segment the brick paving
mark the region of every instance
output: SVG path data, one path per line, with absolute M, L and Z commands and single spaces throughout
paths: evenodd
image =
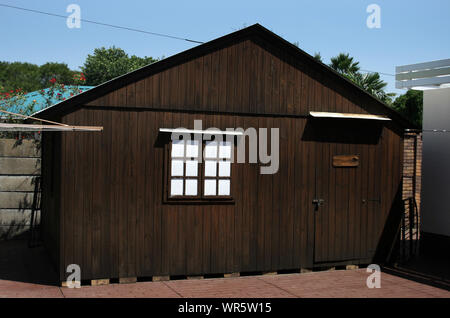
M 450 292 L 448 291 L 384 273 L 381 274 L 381 289 L 370 289 L 366 287 L 366 280 L 369 274 L 363 269 L 356 270 L 305 273 L 301 274 L 284 274 L 268 276 L 251 276 L 232 278 L 219 278 L 199 280 L 180 280 L 161 282 L 140 282 L 132 284 L 113 284 L 101 286 L 83 286 L 78 289 L 71 289 L 62 287 L 5 280 L 0 280 L 0 297 L 89 297 L 136 297 L 169 298 L 185 297 L 190 298 L 254 298 L 315 298 L 320 297 L 359 298 L 363 297 L 388 298 L 450 298 Z
M 0 244 L 0 297 L 21 297 L 25 298 L 34 297 L 129 297 L 174 298 L 180 297 L 197 298 L 289 298 L 346 297 L 359 298 L 363 297 L 388 298 L 404 297 L 409 298 L 450 298 L 449 291 L 383 272 L 381 276 L 381 289 L 369 289 L 366 285 L 368 274 L 365 269 L 328 271 L 294 274 L 265 275 L 230 278 L 220 278 L 196 280 L 176 280 L 160 282 L 141 282 L 129 284 L 114 284 L 99 286 L 83 286 L 77 290 L 53 285 L 55 274 L 45 254 L 39 249 L 21 249 L 19 243 Z

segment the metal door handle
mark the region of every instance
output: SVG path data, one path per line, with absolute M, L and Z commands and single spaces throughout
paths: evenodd
M 313 199 L 312 203 L 316 205 L 317 208 L 321 206 L 326 201 L 322 199 Z

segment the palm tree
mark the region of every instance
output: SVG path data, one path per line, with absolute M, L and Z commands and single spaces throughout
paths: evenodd
M 356 84 L 369 93 L 386 103 L 389 104 L 392 102 L 392 97 L 396 95 L 393 93 L 386 93 L 384 89 L 387 85 L 387 83 L 383 81 L 380 77 L 379 73 L 370 73 L 362 74 L 360 72 L 352 74 L 345 75 Z
M 350 74 L 354 74 L 358 72 L 359 72 L 360 68 L 359 67 L 359 62 L 355 62 L 352 56 L 351 58 L 348 53 L 341 53 L 335 57 L 331 57 L 331 63 L 329 66 L 338 72 L 345 75 Z
M 382 101 L 388 104 L 392 104 L 392 97 L 396 95 L 392 93 L 386 93 L 384 90 L 387 85 L 388 84 L 381 79 L 379 73 L 374 72 L 370 73 L 362 74 L 360 71 L 359 62 L 355 61 L 353 57 L 350 57 L 348 53 L 341 53 L 335 57 L 331 58 L 331 62 L 329 66 L 356 84 L 369 93 L 378 98 Z

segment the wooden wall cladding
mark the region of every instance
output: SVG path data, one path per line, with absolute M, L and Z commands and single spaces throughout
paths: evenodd
M 127 85 L 89 102 L 86 106 L 104 106 L 148 108 L 166 110 L 185 110 L 249 114 L 255 113 L 262 114 L 308 115 L 312 111 L 345 112 L 367 114 L 374 106 L 374 101 L 341 82 L 334 81 L 305 62 L 294 58 L 276 48 L 262 47 L 251 40 L 246 40 L 203 56 L 195 58 L 186 62 Z
M 192 275 L 237 272 L 281 270 L 315 266 L 316 262 L 349 259 L 362 263 L 371 261 L 401 178 L 401 138 L 386 127 L 377 145 L 365 145 L 349 143 L 319 142 L 291 137 L 304 135 L 307 118 L 274 118 L 263 116 L 239 116 L 160 111 L 124 110 L 113 108 L 94 109 L 88 106 L 64 117 L 61 122 L 90 125 L 103 125 L 103 133 L 62 134 L 61 175 L 61 260 L 60 275 L 64 279 L 66 265 L 74 263 L 83 267 L 82 279 L 90 279 L 163 275 Z M 159 127 L 185 127 L 192 130 L 194 119 L 201 119 L 205 127 L 280 128 L 280 170 L 274 175 L 260 175 L 260 164 L 236 164 L 232 170 L 232 194 L 235 204 L 165 204 L 163 200 L 163 187 L 164 147 L 157 143 Z M 333 153 L 361 153 L 361 167 L 357 169 L 332 169 L 329 159 Z M 311 203 L 315 196 L 315 190 L 326 203 L 317 214 Z M 382 203 L 361 205 L 361 198 L 381 197 Z M 374 159 L 384 154 L 384 160 Z M 382 174 L 374 173 L 381 168 Z M 352 193 L 362 191 L 358 196 Z

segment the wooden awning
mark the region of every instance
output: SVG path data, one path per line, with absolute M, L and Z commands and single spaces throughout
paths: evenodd
M 326 118 L 347 119 L 357 119 L 372 120 L 391 121 L 391 119 L 385 116 L 368 114 L 343 113 L 323 112 L 315 112 L 311 111 L 309 114 L 313 117 L 318 118 Z
M 230 131 L 212 130 L 214 129 L 208 130 L 197 130 L 193 129 L 175 128 L 160 128 L 159 131 L 165 133 L 170 133 L 187 134 L 192 133 L 196 134 L 217 135 L 233 135 L 240 136 L 244 134 L 243 132 L 237 131 Z

